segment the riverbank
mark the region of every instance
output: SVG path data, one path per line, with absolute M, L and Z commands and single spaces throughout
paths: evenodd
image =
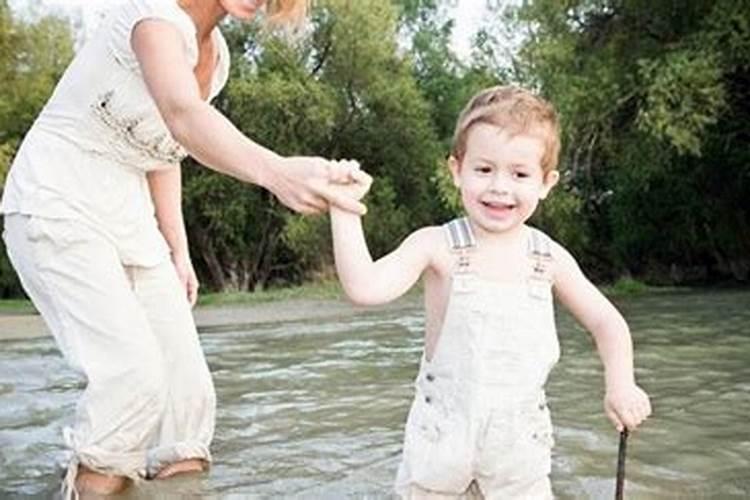
M 404 297 L 388 305 L 377 307 L 357 307 L 347 301 L 339 284 L 334 281 L 323 281 L 294 287 L 278 288 L 254 292 L 208 293 L 201 295 L 194 313 L 196 324 L 201 333 L 220 331 L 233 327 L 283 321 L 298 321 L 352 315 L 370 310 L 387 309 L 395 310 L 418 305 L 421 299 L 421 287 L 416 286 Z M 31 338 L 48 335 L 46 327 L 29 300 L 0 300 L 0 340 Z M 612 285 L 602 287 L 602 291 L 611 298 L 657 293 L 661 292 L 688 291 L 688 288 L 660 287 L 650 287 L 635 280 L 623 279 Z
M 283 321 L 296 321 L 351 316 L 367 311 L 387 309 L 394 310 L 416 306 L 420 300 L 420 294 L 416 291 L 388 305 L 375 307 L 363 307 L 355 306 L 345 300 L 337 283 L 322 283 L 291 288 L 276 289 L 254 293 L 229 293 L 207 294 L 200 299 L 198 305 L 194 310 L 195 321 L 200 333 L 209 333 L 243 326 Z M 0 302 L 0 341 L 41 337 L 49 334 L 43 321 L 28 301 L 15 300 Z

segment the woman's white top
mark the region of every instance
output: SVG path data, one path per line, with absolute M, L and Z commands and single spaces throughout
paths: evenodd
M 147 171 L 177 167 L 186 153 L 170 134 L 147 88 L 131 45 L 131 34 L 137 23 L 145 19 L 165 20 L 175 26 L 183 36 L 188 61 L 194 68 L 199 56 L 195 25 L 189 15 L 177 5 L 177 0 L 124 0 L 110 11 L 92 38 L 85 43 L 59 82 L 52 96 L 23 141 L 6 180 L 0 211 L 6 214 L 18 213 L 41 217 L 78 219 L 111 240 L 124 264 L 150 266 L 164 259 L 169 250 L 158 229 L 146 177 Z M 220 30 L 214 29 L 213 36 L 219 55 L 211 85 L 209 100 L 216 96 L 226 83 L 229 71 L 229 51 Z

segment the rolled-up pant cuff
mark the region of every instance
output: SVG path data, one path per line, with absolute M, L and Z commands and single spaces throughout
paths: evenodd
M 167 465 L 182 461 L 194 459 L 203 460 L 207 464 L 211 464 L 212 458 L 208 446 L 197 441 L 188 441 L 150 450 L 148 455 L 146 473 L 145 477 L 151 478 L 156 476 Z

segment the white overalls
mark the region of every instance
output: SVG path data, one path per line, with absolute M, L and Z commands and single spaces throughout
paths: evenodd
M 471 257 L 476 243 L 466 219 L 457 219 L 445 226 L 452 250 L 456 253 L 458 265 L 453 273 L 451 289 L 442 329 L 432 359 L 423 358 L 415 384 L 416 394 L 406 423 L 403 456 L 396 480 L 396 492 L 404 498 L 463 498 L 477 495 L 489 499 L 552 499 L 549 477 L 551 463 L 552 426 L 543 388 L 548 374 L 559 358 L 559 347 L 555 326 L 549 267 L 549 239 L 536 229 L 529 229 L 529 276 L 524 283 L 502 283 L 485 280 L 472 272 Z
M 130 42 L 133 28 L 143 19 L 156 19 L 170 23 L 182 35 L 187 58 L 194 66 L 198 60 L 196 29 L 190 17 L 172 0 L 124 0 L 104 19 L 95 35 L 81 48 L 20 147 L 4 187 L 1 210 L 5 215 L 3 234 L 9 256 L 26 291 L 44 319 L 67 361 L 84 375 L 88 384 L 77 406 L 75 421 L 63 434 L 73 456 L 63 488 L 68 495 L 79 463 L 97 471 L 134 478 L 153 475 L 167 464 L 184 459 L 210 459 L 209 445 L 214 432 L 215 396 L 212 380 L 202 352 L 184 287 L 180 284 L 155 218 L 146 176 L 151 169 L 178 168 L 185 151 L 171 136 L 148 91 Z M 228 80 L 229 51 L 218 29 L 213 34 L 220 55 L 210 91 L 213 98 Z

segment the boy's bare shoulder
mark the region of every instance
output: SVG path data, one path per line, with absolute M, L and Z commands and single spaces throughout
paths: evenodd
M 560 277 L 565 275 L 576 274 L 580 272 L 579 266 L 574 256 L 563 245 L 547 235 L 549 240 L 555 276 Z
M 576 272 L 579 270 L 577 261 L 570 252 L 561 244 L 544 231 L 532 226 L 527 226 L 530 230 L 541 234 L 545 240 L 547 240 L 549 247 L 548 246 L 552 259 L 552 266 L 553 274 L 557 277 Z
M 418 245 L 426 251 L 431 253 L 442 248 L 446 248 L 446 236 L 443 227 L 439 226 L 426 226 L 412 232 L 407 239 Z
M 549 244 L 549 250 L 554 261 L 563 262 L 576 261 L 571 254 L 564 246 L 542 230 L 532 226 L 526 226 L 529 230 L 542 235 L 544 239 L 546 239 Z
M 441 271 L 446 268 L 450 268 L 452 264 L 452 255 L 449 246 L 444 226 L 425 226 L 412 233 L 410 237 L 415 239 L 417 243 L 429 257 L 431 268 L 436 271 Z
M 427 242 L 440 240 L 441 241 L 445 241 L 445 235 L 443 227 L 434 225 L 432 226 L 425 226 L 414 231 L 411 236 L 419 239 L 422 241 Z

